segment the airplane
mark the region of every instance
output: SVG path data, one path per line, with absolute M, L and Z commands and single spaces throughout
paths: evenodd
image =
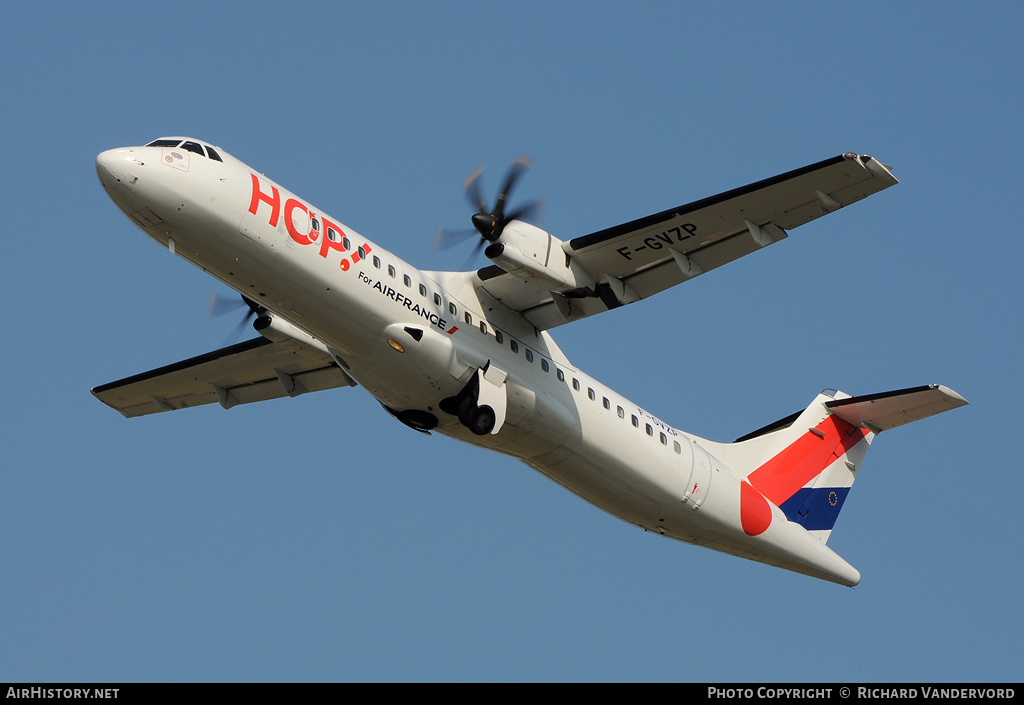
M 482 196 L 478 170 L 464 187 L 473 207 L 474 234 L 491 264 L 472 271 L 423 271 L 409 264 L 212 143 L 184 136 L 169 136 L 142 145 L 106 150 L 95 159 L 99 180 L 111 200 L 147 235 L 240 294 L 259 337 L 91 389 L 98 399 L 128 418 L 215 403 L 227 410 L 237 405 L 342 387 L 362 386 L 398 421 L 422 434 L 435 432 L 516 458 L 608 514 L 646 531 L 850 587 L 859 584 L 862 574 L 826 545 L 872 440 L 882 432 L 968 403 L 948 387 L 932 384 L 859 397 L 826 388 L 804 409 L 728 443 L 712 441 L 675 428 L 575 367 L 549 333 L 558 326 L 640 301 L 787 238 L 788 231 L 899 183 L 888 166 L 869 156 L 846 153 L 742 187 L 566 241 L 528 222 L 533 206 L 510 207 L 511 190 L 529 164 L 521 158 L 510 169 L 491 208 Z

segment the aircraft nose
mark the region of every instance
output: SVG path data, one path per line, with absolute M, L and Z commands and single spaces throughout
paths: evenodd
M 108 188 L 114 187 L 119 183 L 130 182 L 133 177 L 132 172 L 134 167 L 138 162 L 133 151 L 128 148 L 118 148 L 101 152 L 96 159 L 96 170 L 101 183 Z

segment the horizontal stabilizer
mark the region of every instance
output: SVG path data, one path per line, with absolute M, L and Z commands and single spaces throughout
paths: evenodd
M 930 385 L 864 396 L 833 400 L 824 404 L 832 413 L 855 426 L 868 429 L 876 433 L 893 428 L 943 412 L 966 405 L 968 402 L 956 392 L 942 385 Z

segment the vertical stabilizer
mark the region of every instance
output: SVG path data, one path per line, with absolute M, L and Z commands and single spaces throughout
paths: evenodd
M 827 541 L 873 438 L 882 431 L 968 404 L 958 393 L 940 385 L 931 385 L 860 397 L 826 389 L 803 411 L 792 415 L 741 438 L 731 444 L 715 444 L 708 449 L 742 476 L 755 489 L 784 512 L 789 521 L 801 525 L 823 543 Z
M 839 513 L 852 486 L 858 469 L 875 434 L 869 430 L 860 428 L 835 415 L 829 414 L 820 422 L 804 429 L 798 438 L 760 465 L 747 475 L 747 481 L 763 495 L 781 509 L 789 520 L 802 526 L 823 542 L 827 542 Z

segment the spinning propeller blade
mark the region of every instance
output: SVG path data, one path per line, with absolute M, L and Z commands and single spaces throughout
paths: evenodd
M 525 156 L 519 156 L 510 166 L 496 199 L 494 209 L 489 209 L 482 193 L 481 179 L 484 167 L 477 168 L 466 180 L 463 187 L 467 200 L 475 211 L 471 220 L 474 230 L 449 231 L 439 227 L 435 240 L 435 250 L 446 249 L 462 243 L 475 235 L 479 237 L 467 266 L 476 259 L 479 252 L 489 243 L 497 240 L 508 223 L 514 220 L 536 219 L 543 211 L 543 202 L 535 200 L 530 201 L 506 214 L 506 208 L 514 187 L 523 174 L 532 164 L 532 160 Z

